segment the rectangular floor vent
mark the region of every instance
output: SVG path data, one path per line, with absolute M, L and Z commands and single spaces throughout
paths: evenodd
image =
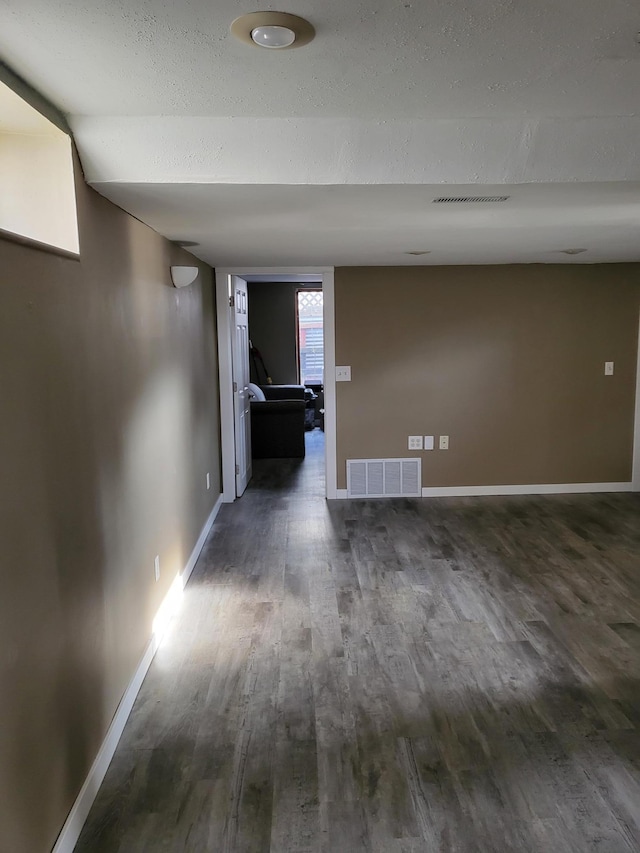
M 392 459 L 347 460 L 347 497 L 402 497 L 406 496 L 417 497 L 421 496 L 421 460 L 418 458 Z

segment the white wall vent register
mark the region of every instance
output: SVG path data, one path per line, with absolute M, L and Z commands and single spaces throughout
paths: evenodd
M 347 460 L 347 497 L 421 497 L 421 459 L 417 458 L 393 459 Z

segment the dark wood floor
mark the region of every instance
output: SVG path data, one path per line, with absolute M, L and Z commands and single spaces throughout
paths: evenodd
M 386 853 L 510 851 L 629 853 L 640 848 L 640 495 L 571 496 L 324 502 L 319 435 L 315 431 L 305 463 L 261 461 L 250 489 L 240 501 L 223 507 L 187 589 L 182 611 L 155 659 L 76 850 L 85 853 L 206 852 L 237 853 Z

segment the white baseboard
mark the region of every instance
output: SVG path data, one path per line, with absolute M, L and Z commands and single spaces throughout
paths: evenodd
M 184 589 L 192 573 L 210 530 L 221 507 L 223 502 L 223 495 L 220 495 L 215 503 L 211 513 L 206 522 L 186 564 L 180 576 L 182 580 L 182 585 Z
M 162 637 L 154 633 L 147 646 L 136 670 L 119 704 L 97 756 L 75 801 L 53 848 L 52 853 L 72 853 L 96 796 L 108 769 L 137 696 Z M 200 535 L 182 572 L 176 579 L 181 589 L 185 586 L 196 564 L 199 555 L 222 504 L 222 494 L 217 500 L 210 515 L 204 525 Z M 160 606 L 158 612 L 173 609 L 175 582 Z M 166 627 L 166 619 L 161 622 Z
M 631 492 L 634 486 L 629 482 L 617 483 L 588 483 L 554 484 L 505 485 L 485 486 L 426 487 L 422 488 L 422 497 L 438 497 L 529 495 L 568 494 L 614 492 Z
M 533 495 L 626 492 L 634 491 L 634 484 L 630 482 L 619 482 L 617 483 L 585 483 L 563 484 L 545 484 L 482 486 L 426 487 L 422 488 L 422 497 L 504 496 L 509 495 Z M 348 499 L 347 489 L 337 489 L 336 494 L 336 499 Z
M 636 389 L 635 406 L 634 429 L 633 468 L 632 480 L 633 482 L 633 491 L 640 491 L 640 324 L 639 322 L 638 347 L 636 373 Z
M 115 751 L 138 693 L 155 653 L 153 638 L 148 644 L 136 671 L 122 698 L 95 760 L 72 808 L 53 848 L 52 853 L 72 853 Z

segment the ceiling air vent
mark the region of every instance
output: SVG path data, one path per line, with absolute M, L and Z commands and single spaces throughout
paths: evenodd
M 508 200 L 511 196 L 471 196 L 449 197 L 444 196 L 433 199 L 433 203 L 442 203 L 461 204 L 478 203 L 501 202 Z

